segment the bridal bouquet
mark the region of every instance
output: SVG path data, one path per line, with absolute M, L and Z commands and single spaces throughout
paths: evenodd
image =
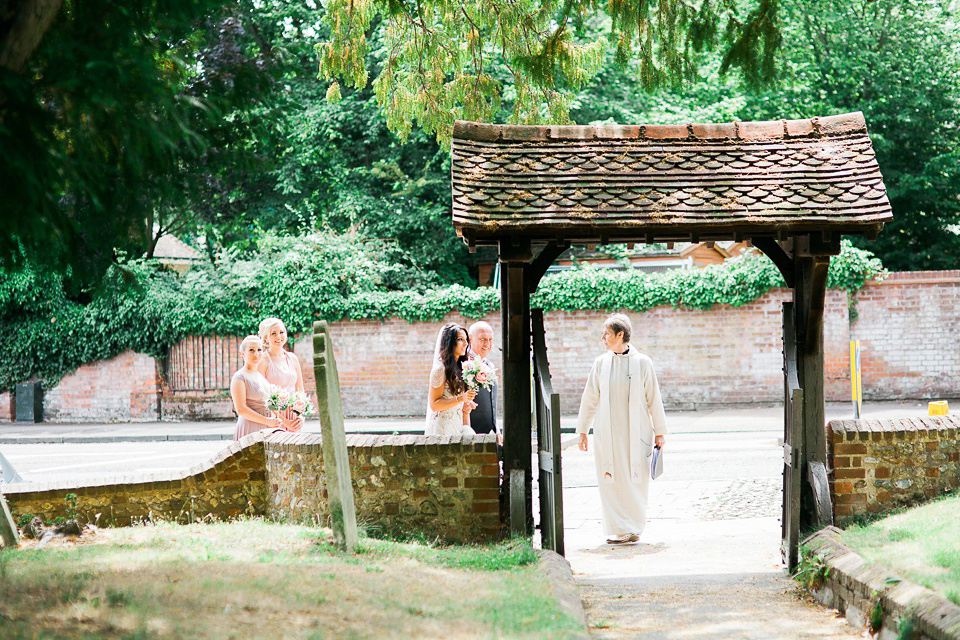
M 294 392 L 290 392 L 277 385 L 271 385 L 267 401 L 267 408 L 273 411 L 280 411 L 291 410 L 298 415 L 305 416 L 311 415 L 315 412 L 315 408 L 306 393 L 298 391 Z
M 497 381 L 496 371 L 494 367 L 488 364 L 480 358 L 476 358 L 465 361 L 462 365 L 463 378 L 469 390 L 478 390 L 482 388 L 491 389 Z

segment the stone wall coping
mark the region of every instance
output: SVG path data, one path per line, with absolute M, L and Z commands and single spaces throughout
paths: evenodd
M 932 270 L 926 271 L 888 272 L 879 282 L 875 281 L 868 282 L 869 285 L 897 285 L 934 284 L 960 283 L 960 270 Z
M 960 415 L 949 414 L 940 416 L 927 416 L 881 419 L 866 419 L 830 420 L 827 427 L 834 433 L 865 433 L 911 431 L 942 431 L 960 429 Z
M 886 569 L 870 564 L 841 541 L 841 530 L 829 525 L 806 539 L 802 544 L 809 550 L 824 560 L 830 569 L 828 580 L 853 587 L 861 593 L 870 594 L 876 592 L 886 616 L 895 611 L 900 616 L 913 615 L 921 633 L 938 640 L 954 640 L 960 636 L 960 607 L 932 590 L 916 584 Z M 838 590 L 832 595 L 838 598 L 843 598 L 842 592 Z M 843 602 L 844 608 L 855 603 Z M 884 621 L 885 627 L 889 618 Z
M 579 622 L 580 629 L 564 637 L 580 640 L 589 640 L 590 634 L 582 601 L 580 597 L 570 564 L 564 557 L 551 550 L 541 550 L 537 551 L 539 556 L 538 569 L 546 578 L 555 599 L 563 610 Z
M 492 434 L 483 434 L 460 436 L 434 436 L 407 434 L 402 435 L 386 435 L 350 434 L 345 437 L 348 449 L 392 447 L 398 448 L 432 446 L 447 447 L 453 450 L 469 449 L 478 452 L 496 452 L 496 436 Z M 269 433 L 264 436 L 264 441 L 270 449 L 322 444 L 321 434 L 309 433 Z

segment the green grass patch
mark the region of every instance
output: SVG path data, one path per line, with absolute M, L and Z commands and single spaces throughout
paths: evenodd
M 489 571 L 502 571 L 530 565 L 538 561 L 537 553 L 527 540 L 515 539 L 494 545 L 480 546 L 451 546 L 441 547 L 405 544 L 401 548 L 403 552 L 426 563 L 453 568 Z
M 843 542 L 872 564 L 882 566 L 911 581 L 932 589 L 960 606 L 960 527 L 956 526 L 960 518 L 960 496 L 950 496 L 926 505 L 905 511 L 863 526 L 853 526 L 842 534 Z
M 577 622 L 561 611 L 536 565 L 537 555 L 526 539 L 482 547 L 437 546 L 362 538 L 362 552 L 352 555 L 340 553 L 322 529 L 247 519 L 241 522 L 180 526 L 174 524 L 102 530 L 77 542 L 56 541 L 47 547 L 0 551 L 0 637 L 11 640 L 31 638 L 382 638 L 438 637 L 477 638 L 562 638 L 578 629 Z

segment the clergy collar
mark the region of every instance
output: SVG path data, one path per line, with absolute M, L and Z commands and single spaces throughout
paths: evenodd
M 630 350 L 630 345 L 628 344 L 624 350 L 620 353 L 613 352 L 615 355 L 619 355 L 624 356 L 629 354 Z

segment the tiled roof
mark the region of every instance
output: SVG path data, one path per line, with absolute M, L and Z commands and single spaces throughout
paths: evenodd
M 164 262 L 173 263 L 177 263 L 203 260 L 203 254 L 186 244 L 178 238 L 172 235 L 163 235 L 159 239 L 154 250 L 154 258 Z
M 644 241 L 733 239 L 810 232 L 876 234 L 893 217 L 862 113 L 803 120 L 718 124 L 609 126 L 505 126 L 458 121 L 454 128 L 452 153 L 453 221 L 459 233 L 471 243 L 489 241 L 499 236 L 522 235 L 543 239 Z

